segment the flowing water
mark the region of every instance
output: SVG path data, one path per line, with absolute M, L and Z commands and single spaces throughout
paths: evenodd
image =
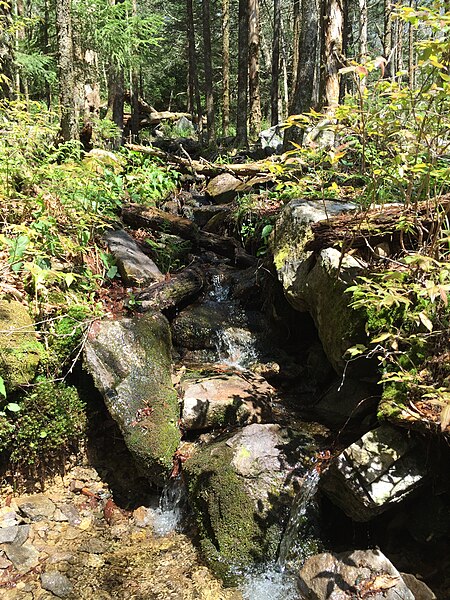
M 180 529 L 182 525 L 186 506 L 186 493 L 184 484 L 180 476 L 170 480 L 165 486 L 162 492 L 159 502 L 159 506 L 153 512 L 153 529 L 156 535 L 163 536 L 173 531 Z

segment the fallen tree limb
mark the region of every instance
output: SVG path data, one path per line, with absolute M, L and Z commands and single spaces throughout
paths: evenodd
M 238 177 L 254 177 L 262 175 L 271 175 L 270 164 L 270 160 L 266 160 L 250 163 L 245 163 L 227 164 L 219 165 L 199 160 L 191 160 L 172 154 L 167 153 L 155 147 L 132 144 L 125 144 L 126 148 L 136 152 L 140 152 L 148 155 L 157 157 L 163 160 L 167 163 L 176 165 L 179 169 L 189 173 L 195 172 L 197 174 L 212 177 L 224 172 L 228 172 Z
M 192 267 L 188 267 L 178 274 L 172 276 L 165 281 L 153 284 L 146 288 L 136 295 L 136 300 L 139 304 L 139 310 L 144 312 L 150 310 L 155 310 L 164 311 L 190 302 L 198 296 L 204 287 L 204 276 L 203 269 L 197 266 Z
M 135 204 L 127 204 L 122 209 L 122 218 L 125 223 L 136 229 L 141 228 L 157 231 L 161 231 L 179 236 L 185 239 L 196 241 L 199 235 L 198 227 L 189 219 L 168 213 L 159 209 Z
M 442 224 L 444 217 L 450 213 L 450 194 L 433 202 L 422 202 L 416 205 L 386 205 L 382 208 L 371 209 L 367 211 L 342 214 L 335 217 L 312 224 L 311 228 L 314 236 L 305 246 L 306 251 L 319 251 L 327 247 L 338 247 L 345 250 L 372 247 L 382 243 L 388 243 L 391 253 L 396 253 L 405 249 L 416 249 L 426 244 L 433 244 Z

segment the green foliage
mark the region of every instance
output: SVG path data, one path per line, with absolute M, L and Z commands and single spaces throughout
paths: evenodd
M 9 414 L 5 411 L 0 412 L 0 446 L 10 454 L 10 460 L 15 464 L 24 466 L 44 463 L 59 457 L 70 449 L 82 436 L 85 428 L 86 421 L 83 404 L 75 388 L 67 386 L 63 383 L 57 383 L 47 380 L 42 380 L 37 383 L 32 391 L 23 397 L 20 402 L 20 410 Z
M 346 291 L 352 295 L 351 306 L 356 310 L 365 312 L 366 328 L 369 339 L 369 348 L 362 345 L 350 349 L 348 356 L 352 359 L 360 355 L 378 357 L 382 371 L 381 383 L 386 387 L 379 415 L 391 418 L 400 414 L 408 402 L 414 414 L 408 417 L 420 418 L 421 413 L 432 422 L 439 422 L 443 432 L 449 424 L 446 407 L 450 404 L 450 369 L 445 368 L 448 358 L 446 347 L 450 320 L 450 309 L 448 299 L 450 288 L 450 265 L 420 254 L 406 255 L 398 264 L 397 269 L 374 274 L 370 277 L 360 277 L 356 285 L 349 287 Z

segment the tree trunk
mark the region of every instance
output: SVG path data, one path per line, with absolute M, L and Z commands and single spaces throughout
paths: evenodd
M 247 134 L 248 98 L 248 4 L 247 0 L 239 0 L 239 20 L 238 43 L 238 89 L 237 112 L 237 124 L 236 128 L 237 132 L 236 141 L 239 146 L 247 146 L 248 143 Z
M 311 2 L 302 1 L 302 25 L 299 48 L 299 55 L 302 59 L 298 61 L 298 69 L 295 89 L 291 99 L 290 114 L 301 114 L 310 110 L 314 103 L 314 96 L 315 86 L 317 79 L 317 62 L 319 31 L 319 18 L 320 14 L 319 5 L 319 0 L 311 0 Z M 286 130 L 284 143 L 286 148 L 289 148 L 289 142 L 293 142 L 301 144 L 303 139 L 303 129 L 295 127 L 291 127 Z
M 322 51 L 322 63 L 324 67 L 323 73 L 322 90 L 322 102 L 327 108 L 327 112 L 332 112 L 339 102 L 340 84 L 339 70 L 342 65 L 343 22 L 343 11 L 342 0 L 325 0 L 324 5 L 324 25 Z
M 130 83 L 131 105 L 131 114 L 130 127 L 131 141 L 136 142 L 138 141 L 139 133 L 140 115 L 139 106 L 139 69 L 134 65 L 132 65 L 130 71 Z M 132 0 L 132 16 L 133 18 L 137 17 L 137 4 L 136 0 Z
M 204 264 L 201 267 L 197 266 L 187 268 L 165 281 L 155 283 L 139 292 L 136 297 L 139 311 L 157 310 L 164 311 L 189 302 L 198 296 L 204 287 Z
M 201 138 L 202 134 L 202 111 L 199 87 L 195 45 L 195 35 L 193 9 L 193 0 L 187 0 L 186 4 L 187 14 L 187 27 L 188 49 L 188 64 L 189 94 L 191 107 L 196 107 L 195 120 L 197 123 L 199 137 Z
M 367 0 L 358 0 L 359 4 L 359 53 L 358 59 L 360 63 L 364 63 L 367 57 L 368 51 L 368 19 Z
M 383 42 L 384 50 L 384 55 L 387 61 L 387 65 L 385 73 L 385 77 L 388 78 L 396 71 L 392 67 L 391 60 L 392 62 L 392 44 L 393 40 L 392 33 L 392 0 L 384 0 L 384 38 Z
M 46 55 L 50 53 L 49 34 L 49 28 L 50 24 L 49 15 L 49 0 L 44 0 L 44 12 L 43 35 L 43 39 L 45 50 L 44 52 Z M 47 78 L 45 84 L 45 92 L 47 108 L 50 109 L 52 100 L 51 91 L 51 87 Z
M 300 54 L 301 21 L 302 11 L 301 0 L 294 0 L 293 9 L 293 38 L 292 81 L 292 93 L 294 93 L 296 85 L 296 81 L 298 73 Z
M 71 9 L 71 0 L 56 0 L 56 22 L 60 95 L 60 105 L 61 115 L 59 136 L 62 141 L 66 141 L 78 138 L 78 126 L 76 117 L 75 94 L 74 62 L 73 47 Z
M 261 128 L 261 109 L 259 79 L 259 72 L 260 30 L 259 15 L 259 0 L 248 0 L 249 20 L 249 97 L 250 101 L 249 112 L 249 131 L 252 139 L 257 139 L 259 133 Z
M 123 140 L 124 103 L 124 77 L 123 70 L 112 65 L 109 67 L 108 80 L 108 109 L 107 113 L 109 118 L 116 124 L 120 132 L 118 143 L 120 145 Z
M 214 142 L 215 138 L 215 119 L 214 108 L 213 85 L 212 56 L 211 44 L 210 11 L 210 0 L 202 0 L 203 39 L 204 47 L 204 61 L 205 83 L 206 106 L 207 126 L 207 143 Z
M 14 75 L 14 51 L 9 28 L 12 23 L 11 7 L 9 3 L 0 3 L 0 93 L 2 98 L 12 98 L 12 86 Z
M 273 126 L 279 123 L 279 84 L 280 62 L 280 47 L 281 25 L 281 0 L 274 0 L 274 25 L 273 34 L 272 57 L 272 70 L 271 93 L 271 125 Z
M 222 55 L 223 65 L 222 72 L 223 78 L 222 101 L 222 134 L 226 137 L 230 121 L 230 0 L 222 0 Z

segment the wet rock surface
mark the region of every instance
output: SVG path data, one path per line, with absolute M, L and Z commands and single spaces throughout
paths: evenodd
M 352 597 L 359 598 L 369 597 L 374 600 L 414 600 L 415 597 L 393 565 L 379 550 L 368 550 L 364 551 L 356 550 L 335 555 L 328 553 L 316 555 L 307 560 L 299 574 L 300 582 L 299 587 L 307 600 L 341 600 Z

